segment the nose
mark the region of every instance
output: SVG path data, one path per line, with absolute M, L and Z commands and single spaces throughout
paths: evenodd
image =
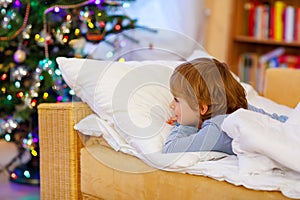
M 175 108 L 174 101 L 171 101 L 169 105 L 169 106 L 173 111 Z

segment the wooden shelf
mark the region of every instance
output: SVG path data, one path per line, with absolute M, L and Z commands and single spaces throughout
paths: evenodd
M 263 76 L 264 72 L 262 70 L 268 67 L 267 63 L 263 68 L 258 62 L 261 56 L 273 51 L 280 47 L 284 47 L 284 54 L 289 55 L 300 55 L 300 41 L 293 42 L 279 41 L 272 39 L 270 39 L 264 35 L 261 36 L 269 39 L 259 39 L 253 36 L 248 36 L 249 28 L 248 22 L 249 12 L 249 6 L 251 2 L 255 2 L 256 6 L 260 6 L 264 4 L 271 6 L 267 11 L 273 6 L 274 10 L 275 3 L 279 0 L 233 0 L 232 9 L 231 31 L 230 36 L 229 42 L 228 49 L 227 61 L 230 67 L 233 72 L 240 76 L 241 80 L 251 83 L 255 82 L 254 86 L 260 85 L 259 89 L 263 89 L 262 84 L 257 84 L 257 82 L 263 83 Z M 296 9 L 300 8 L 300 0 L 281 0 L 287 6 L 289 5 L 294 7 Z M 260 74 L 259 76 L 255 76 L 252 74 Z M 275 60 L 272 64 L 276 65 Z M 250 78 L 255 79 L 250 81 Z M 250 5 L 255 6 L 254 3 Z M 253 24 L 255 28 L 256 24 Z M 254 10 L 255 12 L 258 10 Z
M 259 44 L 264 45 L 284 46 L 289 47 L 300 47 L 300 43 L 298 42 L 292 42 L 278 41 L 267 39 L 258 39 L 253 37 L 240 35 L 238 35 L 234 37 L 234 41 L 236 42 L 245 43 Z

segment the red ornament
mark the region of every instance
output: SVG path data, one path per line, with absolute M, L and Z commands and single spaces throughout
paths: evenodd
M 116 24 L 114 28 L 116 31 L 120 31 L 121 29 L 121 25 L 117 24 Z
M 19 92 L 16 94 L 17 98 L 21 98 L 25 95 L 24 94 L 23 92 Z
M 1 80 L 4 81 L 7 77 L 7 73 L 6 75 L 5 73 L 1 75 Z
M 103 21 L 101 21 L 98 23 L 101 28 L 104 28 L 105 26 L 105 22 Z

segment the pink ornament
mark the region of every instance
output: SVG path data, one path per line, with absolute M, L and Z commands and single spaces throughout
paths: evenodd
M 18 63 L 20 63 L 24 62 L 26 58 L 26 54 L 25 51 L 24 51 L 20 49 L 18 49 L 14 54 L 14 61 Z

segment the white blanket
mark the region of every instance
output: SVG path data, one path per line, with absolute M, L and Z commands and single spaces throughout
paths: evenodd
M 284 171 L 288 170 L 288 169 L 296 171 L 300 173 L 300 121 L 300 109 L 300 103 L 291 113 L 288 120 L 284 123 L 282 123 L 267 116 L 262 114 L 243 109 L 239 109 L 224 120 L 223 129 L 233 140 L 232 147 L 233 145 L 233 150 L 239 158 L 239 166 L 243 173 L 254 174 L 258 174 L 266 172 L 269 172 L 274 169 L 280 169 Z
M 225 154 L 216 152 L 197 152 L 166 154 L 159 152 L 144 153 L 140 149 L 135 147 L 137 142 L 121 136 L 117 130 L 110 124 L 93 114 L 80 121 L 74 128 L 88 135 L 103 136 L 112 146 L 116 150 L 133 155 L 141 159 L 150 166 L 164 170 L 207 176 L 219 180 L 224 180 L 235 185 L 242 185 L 251 189 L 273 191 L 277 190 L 282 192 L 286 196 L 292 198 L 300 198 L 300 122 L 300 105 L 289 114 L 289 120 L 285 123 L 281 123 L 259 113 L 241 109 L 230 115 L 223 123 L 223 128 L 233 140 L 233 149 L 237 156 L 229 156 Z M 86 131 L 91 129 L 91 124 L 99 124 L 91 131 Z

